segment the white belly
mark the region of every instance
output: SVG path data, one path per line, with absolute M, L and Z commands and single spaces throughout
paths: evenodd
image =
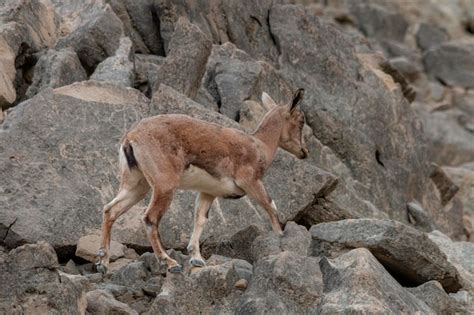
M 214 177 L 204 170 L 195 166 L 190 165 L 183 174 L 180 182 L 179 189 L 186 190 L 192 190 L 206 193 L 218 197 L 236 197 L 245 195 L 245 192 L 237 186 L 231 177 L 218 178 Z

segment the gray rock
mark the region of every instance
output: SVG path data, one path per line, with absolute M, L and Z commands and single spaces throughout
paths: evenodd
M 437 25 L 431 24 L 421 23 L 416 34 L 416 39 L 418 46 L 424 51 L 441 44 L 446 41 L 449 40 L 449 36 L 446 30 L 441 27 Z
M 154 94 L 158 89 L 160 84 L 165 84 L 170 86 L 182 93 L 191 98 L 195 98 L 199 88 L 202 77 L 204 75 L 206 62 L 211 51 L 212 43 L 202 31 L 197 26 L 190 23 L 185 17 L 178 19 L 174 33 L 169 45 L 166 58 L 157 73 L 153 88 Z
M 335 179 L 332 175 L 295 158 L 288 153 L 278 150 L 275 158 L 264 179 L 267 188 L 278 208 L 277 212 L 280 222 L 285 223 L 305 213 L 313 210 L 311 206 L 315 195 L 325 196 L 334 188 Z M 252 225 L 257 225 L 264 229 L 269 229 L 269 221 L 266 213 L 258 209 L 258 205 L 246 197 L 239 200 L 216 200 L 210 210 L 209 221 L 205 227 L 201 241 L 216 244 L 229 239 L 238 231 Z M 161 85 L 151 102 L 150 114 L 185 114 L 229 127 L 240 128 L 238 124 L 222 115 L 205 109 L 167 86 Z M 182 193 L 178 192 L 169 211 L 164 216 L 160 228 L 162 239 L 166 247 L 183 248 L 187 246 L 187 240 L 192 229 L 192 212 L 195 196 L 191 193 Z
M 76 265 L 72 259 L 70 259 L 66 264 L 64 267 L 64 272 L 69 274 L 76 275 L 80 275 L 80 272 Z
M 294 86 L 305 88 L 306 94 L 301 106 L 306 115 L 306 121 L 321 144 L 328 147 L 338 159 L 332 160 L 334 164 L 328 168 L 320 164 L 315 164 L 350 182 L 352 186 L 345 185 L 354 192 L 349 197 L 340 197 L 339 203 L 322 202 L 321 207 L 325 213 L 331 213 L 333 208 L 340 218 L 354 212 L 360 217 L 377 216 L 377 213 L 384 212 L 390 217 L 403 222 L 407 222 L 406 203 L 414 199 L 422 201 L 422 205 L 433 217 L 436 225 L 437 218 L 442 216 L 440 201 L 434 192 L 429 174 L 429 158 L 420 121 L 409 107 L 400 89 L 390 77 L 384 79 L 384 75 L 360 59 L 355 50 L 353 39 L 298 6 L 288 5 L 275 5 L 270 12 L 270 24 L 273 35 L 280 48 L 281 54 L 279 60 L 280 74 Z
M 420 78 L 422 70 L 421 68 L 417 63 L 402 56 L 403 57 L 398 57 L 390 59 L 389 62 L 390 66 L 397 70 L 402 76 L 411 82 L 415 81 Z
M 322 277 L 318 263 L 318 259 L 311 257 L 304 257 L 292 252 L 283 252 L 277 255 L 271 255 L 261 260 L 256 263 L 253 276 L 249 286 L 236 306 L 236 314 L 260 314 L 263 312 L 285 314 L 291 314 L 314 313 L 320 301 L 323 294 L 323 288 Z
M 313 255 L 325 255 L 327 248 L 334 245 L 338 248 L 342 247 L 347 249 L 363 247 L 369 249 L 372 253 L 386 268 L 399 276 L 400 280 L 419 285 L 427 281 L 436 280 L 440 282 L 447 292 L 455 292 L 463 286 L 460 276 L 454 265 L 448 261 L 444 254 L 433 241 L 429 239 L 427 235 L 401 223 L 389 220 L 363 219 L 345 220 L 332 223 L 324 223 L 311 227 L 310 232 L 312 236 L 312 247 Z
M 134 262 L 128 264 L 124 267 L 119 270 L 112 275 L 111 280 L 113 283 L 129 287 L 133 287 L 142 286 L 149 276 L 149 273 L 144 262 L 140 261 Z
M 93 11 L 89 17 L 81 22 L 82 24 L 65 37 L 59 40 L 57 45 L 57 49 L 71 47 L 77 54 L 81 63 L 88 74 L 92 74 L 97 65 L 108 57 L 113 56 L 119 45 L 120 38 L 124 36 L 123 26 L 122 22 L 117 16 L 109 5 Z
M 31 98 L 39 92 L 46 88 L 55 88 L 71 84 L 75 82 L 86 80 L 87 76 L 75 52 L 69 49 L 57 50 L 49 50 L 43 55 L 39 59 L 34 68 L 33 80 L 26 93 L 26 98 Z
M 359 248 L 351 251 L 333 260 L 321 258 L 320 265 L 324 281 L 324 294 L 318 309 L 317 314 L 351 314 L 355 313 L 366 314 L 408 313 L 433 314 L 433 310 L 429 308 L 426 304 L 404 289 L 383 267 L 367 249 Z
M 3 197 L 0 207 L 0 236 L 7 246 L 14 247 L 25 242 L 34 242 L 42 239 L 46 240 L 57 249 L 63 249 L 63 252 L 72 254 L 80 237 L 89 234 L 99 234 L 102 217 L 102 207 L 113 198 L 118 186 L 117 153 L 120 137 L 135 122 L 143 117 L 148 110 L 148 99 L 136 90 L 118 87 L 110 84 L 89 81 L 85 81 L 53 90 L 48 89 L 14 108 L 1 126 L 0 148 L 1 152 L 0 175 L 6 180 L 0 190 Z M 121 218 L 114 226 L 114 239 L 126 244 L 150 246 L 140 218 L 142 208 L 138 205 L 130 210 L 129 217 Z
M 457 301 L 445 292 L 443 288 L 439 282 L 435 281 L 429 281 L 417 287 L 413 288 L 407 288 L 407 290 L 419 299 L 424 302 L 437 314 L 460 314 L 467 313 L 462 304 Z
M 40 243 L 24 245 L 13 250 L 7 256 L 5 261 L 0 263 L 0 281 L 2 284 L 0 287 L 0 312 L 5 314 L 26 313 L 34 314 L 43 313 L 72 314 L 84 314 L 86 306 L 85 293 L 82 286 L 76 284 L 66 277 L 61 277 L 58 273 L 57 268 L 59 267 L 56 255 L 53 248 L 48 243 L 42 242 L 38 242 Z
M 449 237 L 438 231 L 434 231 L 428 234 L 429 239 L 433 241 L 446 256 L 448 261 L 456 268 L 460 276 L 460 280 L 464 289 L 471 290 L 474 298 L 474 244 L 470 242 L 454 242 L 449 239 Z
M 137 315 L 138 313 L 127 305 L 123 303 L 116 300 L 115 299 L 112 294 L 104 290 L 96 289 L 98 290 L 91 291 L 87 293 L 87 312 L 91 314 L 106 314 L 129 315 Z
M 404 16 L 397 12 L 390 11 L 383 7 L 374 3 L 364 4 L 355 2 L 354 4 L 350 6 L 350 11 L 356 18 L 359 29 L 368 37 L 374 37 L 381 41 L 392 40 L 402 42 L 403 40 L 409 25 Z
M 423 59 L 426 72 L 432 77 L 436 79 L 441 80 L 447 84 L 453 86 L 474 87 L 474 40 L 467 38 L 469 39 L 463 39 L 448 41 L 425 52 Z
M 292 89 L 270 64 L 256 60 L 244 51 L 239 49 L 233 44 L 229 42 L 222 45 L 214 45 L 206 67 L 207 67 L 202 83 L 205 90 L 207 90 L 219 107 L 219 111 L 234 120 L 238 120 L 241 108 L 245 101 L 252 100 L 261 101 L 262 92 L 266 92 L 279 104 L 285 104 L 290 101 L 292 94 Z
M 120 45 L 113 57 L 109 57 L 100 63 L 95 70 L 90 79 L 100 81 L 110 82 L 124 87 L 133 87 L 135 82 L 135 66 L 131 40 L 127 37 L 122 37 L 120 40 Z

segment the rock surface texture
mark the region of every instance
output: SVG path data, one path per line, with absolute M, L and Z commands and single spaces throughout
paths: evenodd
M 0 0 L 0 239 L 0 314 L 470 314 L 474 313 L 474 1 L 367 1 L 273 0 L 251 1 L 207 0 L 183 1 L 161 0 Z M 214 200 L 200 239 L 204 266 L 193 267 L 186 249 L 192 230 L 196 192 L 177 191 L 159 226 L 160 237 L 169 255 L 184 267 L 181 273 L 168 273 L 166 263 L 154 255 L 142 219 L 151 194 L 117 219 L 112 229 L 111 261 L 106 274 L 96 272 L 104 205 L 113 199 L 120 186 L 118 167 L 120 139 L 139 120 L 156 115 L 183 114 L 252 134 L 272 105 L 261 100 L 264 91 L 279 105 L 287 106 L 297 88 L 306 90 L 300 106 L 306 117 L 301 131 L 310 153 L 304 161 L 279 148 L 263 179 L 282 225 L 283 234 L 273 232 L 266 212 L 252 198 Z

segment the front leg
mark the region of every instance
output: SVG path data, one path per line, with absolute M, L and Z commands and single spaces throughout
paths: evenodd
M 198 194 L 196 201 L 194 216 L 194 222 L 193 231 L 187 248 L 191 255 L 190 264 L 197 267 L 202 267 L 206 265 L 200 253 L 199 240 L 203 230 L 204 225 L 207 221 L 208 216 L 208 212 L 212 204 L 215 197 L 202 192 Z
M 275 203 L 268 194 L 261 180 L 255 180 L 251 182 L 247 182 L 239 184 L 239 185 L 248 195 L 259 203 L 266 211 L 269 215 L 273 231 L 274 231 L 281 235 L 283 233 L 282 228 L 276 213 L 277 209 Z

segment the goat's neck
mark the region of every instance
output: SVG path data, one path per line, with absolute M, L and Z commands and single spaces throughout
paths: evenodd
M 279 109 L 276 108 L 267 113 L 267 114 L 262 120 L 253 135 L 255 137 L 261 141 L 265 144 L 265 153 L 266 157 L 267 167 L 271 164 L 272 161 L 279 144 L 280 139 L 283 126 L 283 120 L 280 113 Z

